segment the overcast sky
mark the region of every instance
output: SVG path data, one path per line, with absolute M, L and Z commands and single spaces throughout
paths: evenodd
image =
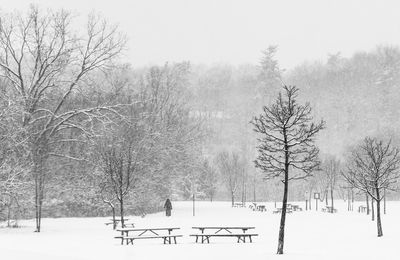
M 257 63 L 260 57 L 260 51 L 271 45 L 279 45 L 278 59 L 283 68 L 291 68 L 305 61 L 325 60 L 329 53 L 341 52 L 346 57 L 358 50 L 370 50 L 381 44 L 400 45 L 400 0 L 361 0 L 357 1 L 343 0 L 328 1 L 318 0 L 269 1 L 265 0 L 148 0 L 70 0 L 1 0 L 1 11 L 8 11 L 25 9 L 33 2 L 45 7 L 70 9 L 83 15 L 93 10 L 99 12 L 109 20 L 120 25 L 121 30 L 127 34 L 129 39 L 127 58 L 135 66 L 164 63 L 166 61 L 176 61 L 189 60 L 195 63 L 229 62 L 234 64 L 245 63 Z

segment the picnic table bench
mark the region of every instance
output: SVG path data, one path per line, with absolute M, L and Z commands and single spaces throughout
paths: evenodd
M 133 241 L 139 239 L 152 239 L 159 238 L 163 239 L 163 243 L 166 244 L 171 244 L 173 240 L 176 245 L 176 238 L 178 237 L 182 237 L 182 235 L 174 234 L 170 234 L 173 232 L 172 231 L 180 229 L 181 228 L 143 228 L 139 229 L 129 228 L 122 228 L 116 230 L 122 233 L 121 234 L 120 236 L 117 236 L 114 238 L 121 239 L 121 245 L 123 245 L 125 240 L 127 246 L 129 243 L 133 245 Z M 136 233 L 140 233 L 135 235 L 129 236 L 129 232 Z M 160 233 L 167 230 L 168 234 L 163 233 L 165 234 Z M 151 234 L 149 235 L 142 236 L 145 234 Z
M 254 236 L 258 236 L 258 234 L 251 233 L 246 233 L 249 229 L 253 229 L 256 227 L 191 227 L 194 229 L 198 229 L 202 233 L 198 234 L 191 234 L 190 236 L 196 237 L 196 243 L 198 243 L 199 236 L 201 239 L 201 243 L 205 242 L 209 243 L 209 238 L 212 237 L 236 237 L 237 239 L 237 243 L 241 242 L 246 243 L 246 238 L 248 238 L 251 244 L 252 242 L 252 237 Z M 216 230 L 216 232 L 214 233 L 204 233 L 205 230 Z M 232 234 L 233 230 L 242 230 L 242 233 L 233 233 Z M 221 233 L 219 232 L 223 231 L 226 233 Z

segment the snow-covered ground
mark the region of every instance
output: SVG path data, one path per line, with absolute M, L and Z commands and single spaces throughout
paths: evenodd
M 144 227 L 180 227 L 179 233 L 185 236 L 178 239 L 178 245 L 164 245 L 161 239 L 137 240 L 133 246 L 121 246 L 120 241 L 112 238 L 119 233 L 104 224 L 110 218 L 73 218 L 43 219 L 43 231 L 39 234 L 34 232 L 34 220 L 22 221 L 23 229 L 0 229 L 0 259 L 25 259 L 57 260 L 66 259 L 71 260 L 80 259 L 89 260 L 148 259 L 173 260 L 187 259 L 193 260 L 226 259 L 294 259 L 298 260 L 329 259 L 399 259 L 400 215 L 400 202 L 388 202 L 386 215 L 383 215 L 383 229 L 384 235 L 381 239 L 376 236 L 376 223 L 371 221 L 370 216 L 356 212 L 361 202 L 355 203 L 353 212 L 348 212 L 344 201 L 336 201 L 339 213 L 333 214 L 311 211 L 295 212 L 287 217 L 284 255 L 276 256 L 277 239 L 280 214 L 272 214 L 273 203 L 267 204 L 268 212 L 254 212 L 247 208 L 231 208 L 229 202 L 196 202 L 196 217 L 192 216 L 192 202 L 173 202 L 172 217 L 166 218 L 162 212 L 144 217 L 130 217 L 130 222 L 135 222 L 137 228 Z M 260 235 L 254 238 L 253 243 L 236 243 L 236 238 L 210 238 L 210 244 L 196 244 L 193 237 L 187 236 L 194 232 L 190 227 L 200 225 L 256 226 L 255 232 Z

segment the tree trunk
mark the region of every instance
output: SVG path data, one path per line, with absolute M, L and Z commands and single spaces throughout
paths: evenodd
M 112 205 L 110 205 L 110 206 L 112 210 L 113 227 L 114 231 L 115 230 L 117 226 L 116 223 L 116 216 L 115 207 Z
M 7 227 L 10 227 L 11 225 L 11 198 L 10 201 L 7 205 Z
M 366 194 L 366 208 L 367 214 L 368 216 L 370 212 L 369 201 L 369 197 L 367 193 Z
M 253 193 L 253 202 L 256 202 L 256 181 L 254 177 Z
M 36 224 L 36 228 L 35 232 L 40 232 L 41 230 L 41 220 L 42 214 L 43 194 L 43 181 L 41 177 L 36 175 L 37 179 L 35 177 L 35 214 Z
M 283 254 L 284 242 L 285 221 L 286 219 L 287 197 L 288 199 L 288 189 L 289 169 L 289 150 L 287 143 L 287 139 L 285 130 L 284 129 L 285 155 L 285 167 L 284 188 L 284 193 L 283 197 L 282 206 L 281 216 L 279 233 L 278 244 L 277 254 Z
M 347 202 L 348 206 L 347 208 L 349 212 L 351 209 L 351 203 L 350 192 L 348 189 L 347 194 L 348 204 Z
M 384 198 L 383 196 L 384 204 L 384 214 L 386 214 L 386 189 L 384 189 Z
M 331 192 L 330 196 L 331 194 L 331 206 L 332 208 L 331 213 L 334 213 L 334 202 L 333 193 L 333 189 L 332 186 L 330 190 Z
M 377 221 L 377 227 L 378 237 L 384 236 L 383 235 L 382 226 L 381 222 L 380 207 L 380 192 L 378 188 L 376 188 L 376 199 L 377 197 L 376 205 L 377 209 L 376 211 L 377 217 L 376 215 Z
M 354 201 L 354 191 L 355 190 L 351 189 L 351 211 L 353 211 Z
M 288 173 L 285 173 L 284 192 L 283 200 L 282 203 L 282 207 L 281 216 L 279 233 L 278 246 L 277 254 L 283 254 L 284 242 L 284 233 L 285 229 L 286 211 L 287 204 L 288 190 Z
M 232 208 L 234 205 L 234 194 L 235 193 L 231 192 L 231 198 Z
M 375 219 L 374 206 L 374 200 L 375 199 L 371 198 L 371 207 L 372 213 L 371 211 L 372 215 L 372 221 L 376 220 Z
M 35 232 L 40 232 L 41 230 L 42 205 L 43 204 L 44 192 L 44 185 L 45 175 L 43 167 L 43 163 L 44 158 L 42 158 L 39 154 L 39 156 L 35 158 L 34 165 L 34 171 L 35 193 L 35 212 L 36 228 Z
M 327 207 L 328 205 L 328 190 L 326 190 L 325 193 L 325 201 Z
M 119 201 L 120 201 L 120 217 L 121 227 L 123 228 L 125 227 L 124 220 L 124 207 L 123 198 L 122 195 Z

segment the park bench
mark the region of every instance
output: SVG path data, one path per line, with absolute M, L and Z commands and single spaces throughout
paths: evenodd
M 155 239 L 159 238 L 163 239 L 164 244 L 171 244 L 172 240 L 176 245 L 176 238 L 178 237 L 182 237 L 182 235 L 176 234 L 172 234 L 171 235 L 172 231 L 180 229 L 181 228 L 143 228 L 139 229 L 129 228 L 121 228 L 116 230 L 122 233 L 120 234 L 122 235 L 114 237 L 117 239 L 121 239 L 121 245 L 126 244 L 126 245 L 130 244 L 134 244 L 133 243 L 134 240 L 143 239 Z M 168 234 L 162 234 L 163 230 L 168 232 Z M 130 236 L 129 233 L 135 233 L 136 234 Z
M 200 237 L 201 239 L 201 243 L 205 242 L 209 243 L 210 236 L 211 237 L 236 237 L 237 239 L 237 243 L 241 242 L 246 243 L 246 237 L 251 244 L 252 242 L 252 237 L 257 236 L 258 236 L 258 234 L 254 234 L 246 233 L 246 231 L 250 229 L 254 229 L 254 227 L 191 227 L 194 229 L 198 229 L 202 233 L 196 234 L 192 234 L 189 236 L 196 237 L 196 243 L 198 243 Z M 205 230 L 216 230 L 216 232 L 214 233 L 204 233 Z M 233 233 L 232 234 L 233 230 L 242 230 L 242 233 Z M 225 231 L 227 233 L 220 233 L 221 231 Z

